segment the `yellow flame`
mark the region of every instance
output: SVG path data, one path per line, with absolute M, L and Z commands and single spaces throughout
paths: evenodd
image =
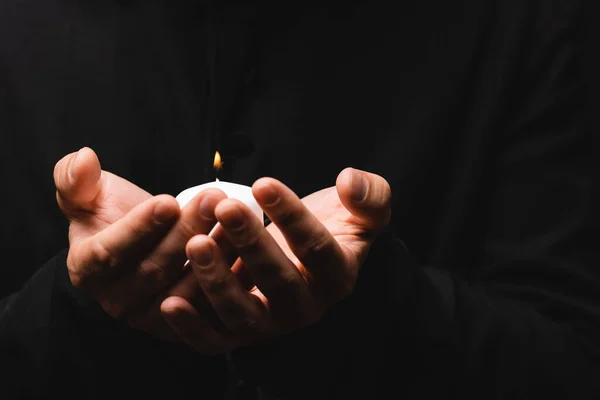
M 223 164 L 220 154 L 217 150 L 214 157 L 213 167 L 218 170 L 222 168 Z

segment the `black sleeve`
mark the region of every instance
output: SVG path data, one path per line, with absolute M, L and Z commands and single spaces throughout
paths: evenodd
M 2 366 L 0 377 L 0 397 L 9 399 L 22 398 L 48 398 L 53 397 L 98 399 L 131 396 L 137 398 L 176 397 L 196 393 L 199 398 L 220 398 L 225 389 L 227 376 L 224 357 L 201 357 L 185 346 L 160 341 L 127 327 L 106 315 L 94 301 L 73 287 L 68 277 L 65 250 L 47 263 L 17 293 L 0 300 L 0 358 Z
M 515 99 L 514 116 L 498 142 L 498 152 L 494 155 L 493 194 L 487 213 L 479 217 L 488 221 L 481 244 L 473 244 L 474 265 L 464 268 L 417 264 L 399 239 L 386 234 L 378 238 L 363 269 L 355 293 L 334 312 L 314 327 L 261 347 L 239 351 L 238 364 L 259 383 L 282 393 L 288 386 L 300 391 L 312 383 L 311 391 L 321 398 L 384 398 L 387 392 L 395 398 L 558 399 L 596 399 L 600 397 L 600 261 L 598 245 L 598 202 L 593 164 L 595 141 L 586 127 L 587 97 L 581 77 L 576 21 L 568 21 L 568 30 L 559 25 L 567 22 L 552 13 L 573 16 L 572 10 L 551 9 L 559 3 L 568 8 L 570 2 L 551 1 L 542 7 L 541 24 L 529 26 L 529 53 L 518 86 L 526 95 Z M 275 366 L 264 376 L 245 367 L 245 362 L 266 357 Z

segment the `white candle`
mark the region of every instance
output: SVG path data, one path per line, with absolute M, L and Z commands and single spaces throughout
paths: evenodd
M 176 199 L 182 209 L 187 203 L 204 190 L 211 188 L 221 189 L 226 194 L 228 198 L 233 198 L 240 201 L 250 208 L 262 223 L 264 221 L 263 212 L 262 210 L 253 197 L 251 187 L 243 185 L 217 180 L 216 181 L 203 184 L 186 189 L 176 196 Z
M 227 182 L 217 180 L 214 182 L 210 182 L 189 188 L 183 191 L 176 196 L 176 198 L 181 208 L 182 208 L 197 195 L 204 190 L 211 188 L 216 188 L 221 190 L 226 194 L 228 198 L 234 198 L 244 203 L 259 219 L 261 223 L 264 223 L 263 211 L 257 203 L 252 194 L 251 187 L 243 185 Z M 218 222 L 209 233 L 208 236 L 212 237 L 214 232 L 220 224 Z M 187 260 L 184 267 L 188 266 L 190 261 Z

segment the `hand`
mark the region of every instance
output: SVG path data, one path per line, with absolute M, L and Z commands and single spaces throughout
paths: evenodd
M 198 285 L 192 273 L 184 272 L 185 254 L 185 245 L 189 238 L 199 233 L 207 233 L 215 225 L 214 206 L 226 196 L 221 191 L 204 191 L 181 210 L 173 197 L 166 195 L 153 196 L 128 181 L 101 169 L 97 156 L 90 148 L 84 148 L 78 152 L 67 155 L 55 165 L 54 175 L 58 204 L 70 222 L 69 233 L 70 248 L 67 259 L 69 276 L 74 286 L 80 288 L 97 300 L 106 313 L 113 317 L 124 321 L 131 326 L 163 338 L 177 338 L 160 313 L 159 307 L 165 297 L 172 295 L 184 295 L 191 298 L 195 305 L 202 304 L 201 298 L 194 301 L 193 294 Z M 212 332 L 207 321 L 207 337 Z
M 334 304 L 350 294 L 355 284 L 360 267 L 378 233 L 388 225 L 391 214 L 391 188 L 381 176 L 347 168 L 340 173 L 335 186 L 315 193 L 301 200 L 286 186 L 274 179 L 262 178 L 253 185 L 253 195 L 273 223 L 265 228 L 246 206 L 237 200 L 225 199 L 216 206 L 215 215 L 222 227 L 223 233 L 240 257 L 231 269 L 218 234 L 213 237 L 198 234 L 187 243 L 186 250 L 200 285 L 229 334 L 222 346 L 231 348 L 302 327 L 315 322 Z M 175 296 L 165 300 L 162 308 L 165 316 L 186 342 L 195 347 L 200 337 L 194 308 L 186 299 Z M 256 286 L 249 291 L 238 277 L 247 271 Z

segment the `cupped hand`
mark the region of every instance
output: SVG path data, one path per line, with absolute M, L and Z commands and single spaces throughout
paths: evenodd
M 70 279 L 73 284 L 97 300 L 107 314 L 126 323 L 131 326 L 162 338 L 179 340 L 162 316 L 159 308 L 163 299 L 171 295 L 186 295 L 198 307 L 206 303 L 195 279 L 184 267 L 186 261 L 185 244 L 194 235 L 209 232 L 216 222 L 213 209 L 225 196 L 222 192 L 213 190 L 204 191 L 181 209 L 175 199 L 168 195 L 153 196 L 132 183 L 109 172 L 102 170 L 97 156 L 90 148 L 83 148 L 78 152 L 67 155 L 56 164 L 54 174 L 58 204 L 70 222 L 67 264 Z M 215 335 L 209 322 L 205 322 L 207 338 Z
M 262 178 L 253 185 L 253 195 L 273 223 L 266 228 L 245 205 L 235 199 L 224 199 L 216 206 L 215 215 L 222 228 L 213 236 L 197 235 L 188 242 L 186 249 L 200 286 L 229 334 L 221 336 L 224 341 L 221 346 L 232 348 L 303 327 L 315 322 L 335 304 L 352 292 L 360 269 L 377 234 L 388 225 L 391 214 L 391 189 L 385 179 L 374 174 L 349 168 L 340 173 L 335 186 L 314 193 L 301 200 L 281 182 L 270 178 Z M 184 340 L 194 347 L 199 337 L 196 310 L 184 297 L 172 296 L 163 302 L 163 314 Z M 231 267 L 227 247 L 233 247 L 240 258 Z M 249 275 L 254 285 L 249 291 L 241 276 Z

